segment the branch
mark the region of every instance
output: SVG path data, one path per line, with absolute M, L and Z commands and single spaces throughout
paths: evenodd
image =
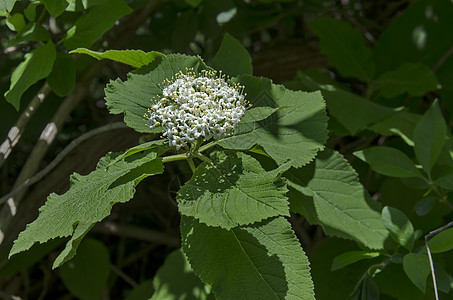
M 107 131 L 124 128 L 127 128 L 123 122 L 118 122 L 116 123 L 111 123 L 95 129 L 86 133 L 79 137 L 75 139 L 61 151 L 53 161 L 45 168 L 32 177 L 26 180 L 20 185 L 12 191 L 6 195 L 0 198 L 0 205 L 4 204 L 7 201 L 14 201 L 13 197 L 24 189 L 28 188 L 30 186 L 39 181 L 56 167 L 69 153 L 82 143 L 95 135 L 97 135 Z
M 32 99 L 25 110 L 24 110 L 15 124 L 9 131 L 7 136 L 4 141 L 0 146 L 0 168 L 8 157 L 12 150 L 19 140 L 28 122 L 50 92 L 52 90 L 46 81 L 38 92 Z

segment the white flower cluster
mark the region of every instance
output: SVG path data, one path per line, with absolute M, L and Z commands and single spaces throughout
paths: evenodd
M 246 110 L 246 101 L 240 85 L 231 83 L 225 76 L 219 75 L 214 71 L 203 70 L 200 74 L 196 74 L 190 69 L 185 74 L 181 72 L 177 73 L 172 79 L 165 82 L 161 98 L 154 99 L 152 107 L 148 111 L 148 123 L 151 128 L 162 126 L 165 131 L 162 135 L 167 137 L 170 145 L 179 148 L 186 146 L 188 142 L 193 142 L 201 138 L 205 140 L 222 138 L 232 133 Z

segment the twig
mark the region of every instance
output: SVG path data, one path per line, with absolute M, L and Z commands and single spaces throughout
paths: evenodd
M 451 55 L 453 54 L 453 46 L 451 47 L 450 47 L 442 57 L 436 62 L 432 68 L 433 73 L 434 72 L 437 71 L 450 56 Z
M 13 127 L 9 131 L 7 136 L 4 141 L 0 146 L 0 168 L 8 157 L 12 150 L 19 140 L 28 122 L 50 92 L 52 90 L 46 81 L 38 92 L 32 99 L 25 110 L 21 114 L 19 118 Z
M 132 287 L 136 287 L 138 284 L 129 276 L 122 271 L 117 267 L 115 265 L 111 264 L 110 267 L 111 270 L 117 275 L 125 281 L 129 283 Z
M 107 131 L 123 128 L 127 128 L 126 127 L 125 123 L 121 122 L 111 123 L 95 129 L 86 133 L 75 139 L 61 151 L 53 161 L 45 168 L 32 177 L 28 179 L 12 191 L 6 195 L 0 198 L 0 205 L 4 204 L 6 201 L 10 201 L 9 199 L 14 197 L 17 193 L 39 181 L 57 166 L 68 154 L 82 143 L 88 139 L 94 136 Z
M 434 289 L 436 300 L 439 300 L 438 291 L 436 280 L 435 272 L 433 262 L 432 255 L 428 243 L 431 238 L 441 232 L 449 228 L 453 227 L 453 221 L 452 221 L 447 224 L 435 230 L 430 232 L 429 234 L 425 236 L 425 245 L 426 247 L 429 260 L 432 277 L 433 281 Z

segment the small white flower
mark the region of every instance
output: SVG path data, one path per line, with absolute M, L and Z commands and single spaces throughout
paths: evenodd
M 213 138 L 218 139 L 232 134 L 243 115 L 246 109 L 246 101 L 242 91 L 244 87 L 232 83 L 223 75 L 218 76 L 216 72 L 203 70 L 199 75 L 190 70 L 185 73 L 179 72 L 169 81 L 167 80 L 162 91 L 162 96 L 155 101 L 149 110 L 147 117 L 150 128 L 162 126 L 164 130 L 163 136 L 168 137 L 169 145 L 174 146 L 178 149 L 200 138 L 207 140 Z

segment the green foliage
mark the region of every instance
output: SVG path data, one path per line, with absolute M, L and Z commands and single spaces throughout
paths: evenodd
M 252 65 L 251 59 L 249 54 L 239 41 L 227 33 L 226 33 L 223 40 L 219 50 L 212 60 L 211 65 L 213 68 L 221 70 L 226 74 L 230 76 L 237 76 L 242 74 L 251 75 L 253 74 Z
M 367 82 L 373 78 L 374 74 L 374 63 L 372 59 L 372 50 L 366 46 L 362 33 L 345 22 L 329 18 L 319 18 L 311 21 L 310 26 L 313 31 L 320 38 L 321 42 L 320 46 L 322 51 L 328 56 L 330 64 L 336 67 L 341 75 L 347 77 L 354 77 Z
M 131 8 L 126 4 L 124 0 L 112 0 L 105 3 L 101 3 L 90 8 L 86 14 L 82 15 L 68 31 L 64 40 L 64 45 L 66 48 L 71 50 L 77 48 L 84 47 L 88 48 L 108 30 L 112 27 L 115 22 L 121 17 L 132 12 Z
M 446 230 L 439 233 L 433 237 L 429 240 L 429 246 L 432 253 L 440 253 L 448 251 L 452 249 L 453 249 L 453 228 L 450 228 Z
M 430 272 L 429 264 L 427 255 L 424 253 L 409 253 L 404 256 L 403 261 L 403 267 L 406 274 L 415 286 L 420 289 L 424 294 L 426 290 L 426 281 L 428 276 Z
M 410 251 L 412 250 L 414 243 L 414 229 L 412 224 L 405 214 L 398 209 L 386 206 L 382 211 L 382 218 L 384 225 L 389 231 L 393 239 L 401 245 L 408 249 Z
M 204 284 L 193 272 L 189 263 L 181 250 L 176 250 L 168 255 L 164 263 L 155 275 L 152 286 L 155 292 L 152 296 L 151 300 L 168 299 L 197 299 L 204 300 L 213 298 L 209 287 Z
M 144 116 L 148 109 L 152 104 L 152 97 L 162 94 L 159 85 L 163 83 L 165 79 L 170 78 L 180 71 L 184 71 L 188 68 L 193 68 L 195 72 L 208 68 L 199 58 L 176 54 L 164 56 L 161 60 L 156 58 L 156 63 L 149 66 L 139 72 L 133 72 L 128 75 L 128 79 L 124 82 L 119 79 L 110 82 L 105 89 L 106 99 L 110 113 L 115 114 L 124 113 L 124 120 L 128 126 L 139 132 L 147 133 L 156 131 L 156 129 L 152 130 L 146 124 Z
M 43 4 L 45 5 L 46 9 L 50 14 L 51 16 L 55 18 L 62 14 L 65 10 L 69 3 L 70 2 L 59 0 L 42 0 Z
M 266 172 L 255 159 L 247 155 L 230 151 L 228 152 L 215 152 L 211 158 L 212 164 L 206 162 L 201 164 L 194 173 L 191 179 L 178 191 L 178 206 L 181 214 L 193 217 L 209 226 L 220 227 L 228 230 L 239 225 L 248 225 L 270 217 L 281 215 L 289 215 L 287 199 L 285 195 L 287 191 L 285 182 L 277 171 Z
M 271 218 L 253 225 L 234 228 L 230 230 L 207 226 L 190 217 L 182 217 L 181 224 L 182 248 L 196 274 L 206 283 L 212 286 L 212 290 L 217 299 L 227 299 L 242 298 L 245 294 L 248 299 L 314 299 L 313 285 L 309 271 L 308 261 L 297 240 L 288 222 L 282 217 Z
M 4 10 L 8 12 L 11 12 L 13 8 L 15 3 L 18 0 L 0 0 L 0 10 Z
M 48 75 L 47 80 L 48 83 L 54 92 L 59 96 L 65 96 L 71 93 L 76 81 L 76 73 L 73 58 L 71 55 L 61 52 L 57 52 L 56 57 L 51 73 Z
M 425 64 L 411 64 L 407 63 L 402 65 L 395 70 L 383 74 L 373 82 L 372 87 L 380 91 L 383 96 L 387 98 L 392 98 L 406 92 L 412 96 L 423 96 L 428 92 L 437 89 L 438 85 L 436 77 L 432 71 Z
M 375 171 L 384 175 L 396 177 L 421 177 L 422 175 L 410 158 L 400 150 L 394 148 L 388 147 L 371 147 L 365 150 L 356 152 L 353 154 L 369 164 Z
M 82 300 L 94 300 L 100 298 L 105 287 L 106 287 L 110 269 L 110 259 L 107 247 L 102 243 L 93 239 L 86 239 L 81 243 L 76 257 L 72 260 L 61 267 L 59 271 L 64 284 L 73 295 Z
M 135 68 L 139 68 L 148 65 L 153 62 L 156 58 L 163 57 L 163 54 L 155 51 L 149 52 L 144 52 L 140 50 L 109 50 L 104 52 L 100 52 L 91 50 L 84 48 L 77 48 L 69 53 L 78 53 L 87 54 L 97 59 L 97 60 L 108 59 L 130 65 Z
M 340 255 L 335 257 L 332 263 L 331 271 L 335 271 L 345 267 L 358 261 L 365 259 L 369 259 L 374 258 L 379 256 L 380 254 L 379 252 L 363 251 L 348 251 L 350 252 L 345 252 Z
M 13 105 L 18 110 L 20 106 L 20 102 L 22 95 L 28 88 L 39 80 L 46 77 L 51 73 L 56 55 L 55 45 L 50 41 L 47 43 L 34 50 L 26 56 L 25 61 L 20 64 L 13 72 L 11 78 L 11 84 L 9 90 L 4 95 L 7 101 Z
M 119 154 L 109 154 L 100 160 L 96 170 L 85 177 L 75 173 L 71 177 L 72 186 L 69 191 L 62 195 L 51 194 L 46 204 L 40 209 L 40 215 L 34 222 L 27 226 L 26 230 L 20 234 L 11 251 L 10 256 L 28 249 L 36 242 L 44 243 L 51 239 L 73 235 L 72 239 L 68 242 L 66 251 L 61 254 L 54 264 L 54 267 L 58 267 L 73 256 L 81 239 L 94 224 L 109 215 L 112 205 L 130 200 L 135 192 L 134 186 L 145 176 L 149 176 L 163 172 L 162 163 L 155 152 L 149 151 L 143 154 L 139 154 L 119 162 L 106 170 L 107 165 Z
M 290 91 L 281 86 L 272 84 L 271 80 L 247 76 L 241 76 L 236 79 L 246 87 L 247 98 L 253 107 L 283 107 L 261 122 L 241 124 L 236 130 L 234 135 L 226 138 L 217 144 L 227 149 L 246 150 L 257 144 L 261 146 L 265 152 L 279 164 L 289 161 L 292 166 L 300 167 L 310 162 L 323 147 L 327 138 L 325 104 L 320 93 L 307 93 Z
M 439 156 L 446 138 L 446 134 L 447 128 L 438 103 L 436 100 L 432 106 L 424 115 L 417 124 L 414 131 L 414 141 L 415 145 L 414 149 L 416 158 L 421 164 L 426 172 L 430 177 L 431 169 Z
M 380 216 L 380 205 L 370 199 L 366 191 L 358 180 L 356 173 L 343 157 L 338 153 L 330 150 L 326 150 L 318 155 L 317 159 L 305 168 L 291 169 L 283 175 L 288 179 L 288 186 L 294 191 L 290 195 L 292 211 L 314 217 L 309 222 L 321 225 L 326 234 L 343 238 L 355 240 L 372 249 L 383 249 L 388 232 L 385 228 Z

